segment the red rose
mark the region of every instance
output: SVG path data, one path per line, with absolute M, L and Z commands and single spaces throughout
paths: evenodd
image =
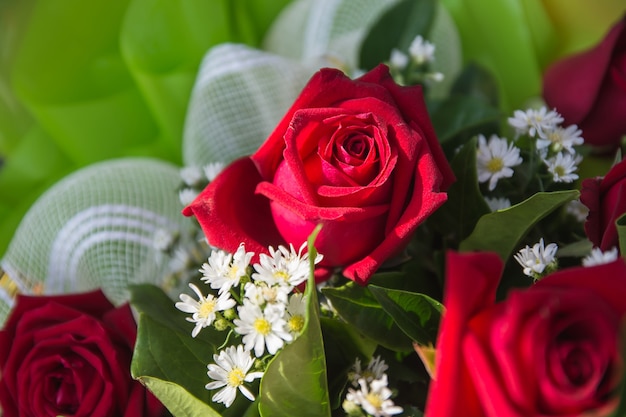
M 420 87 L 402 87 L 395 84 L 386 67 L 382 65 L 353 81 L 337 70 L 323 69 L 315 74 L 271 135 L 255 154 L 231 163 L 182 213 L 197 217 L 210 244 L 231 252 L 243 241 L 247 249 L 257 253 L 266 252 L 268 246 L 290 243 L 297 247 L 306 240 L 317 224 L 324 225 L 315 243 L 318 252 L 324 255 L 323 267 L 344 267 L 344 275 L 363 284 L 384 261 L 400 251 L 407 243 L 417 226 L 447 199 L 444 191 L 455 179 L 437 140 L 424 104 Z
M 620 322 L 626 313 L 626 265 L 623 260 L 595 267 L 566 269 L 545 277 L 529 288 L 512 291 L 506 300 L 496 304 L 495 297 L 503 266 L 499 256 L 490 253 L 457 254 L 449 253 L 444 303 L 446 311 L 442 321 L 437 344 L 436 375 L 429 390 L 425 416 L 430 417 L 513 417 L 606 415 L 617 405 L 616 390 L 619 386 L 623 366 L 618 347 Z
M 100 291 L 81 294 L 56 296 L 18 296 L 16 304 L 0 335 L 0 403 L 5 417 L 23 416 L 34 417 L 55 417 L 60 415 L 78 417 L 149 417 L 161 415 L 163 409 L 159 402 L 138 382 L 131 379 L 130 365 L 136 334 L 136 325 L 129 305 L 115 308 Z
M 604 178 L 594 178 L 586 179 L 582 182 L 582 186 L 580 199 L 583 204 L 590 210 L 584 226 L 588 239 L 596 246 L 605 251 L 615 247 L 619 247 L 618 233 L 615 223 L 626 211 L 626 159 L 612 167 Z
M 614 148 L 619 145 L 621 137 L 626 134 L 626 61 L 626 15 L 610 31 L 600 44 L 591 49 L 556 62 L 547 69 L 543 82 L 543 95 L 547 104 L 561 113 L 567 124 L 576 124 L 582 129 L 585 142 L 593 145 Z

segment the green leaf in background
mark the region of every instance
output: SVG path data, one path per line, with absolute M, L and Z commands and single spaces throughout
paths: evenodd
M 314 260 L 317 253 L 312 243 L 320 229 L 319 225 L 308 240 L 308 250 L 310 261 L 310 274 L 305 293 L 307 305 L 307 310 L 304 329 L 297 339 L 283 348 L 274 358 L 268 366 L 261 381 L 260 392 L 259 410 L 262 417 L 290 417 L 294 416 L 303 417 L 330 417 L 330 405 L 326 369 L 326 362 L 324 346 L 318 311 L 319 307 L 314 276 Z
M 537 193 L 526 200 L 507 209 L 488 214 L 481 217 L 471 235 L 460 244 L 460 251 L 466 251 L 478 250 L 496 252 L 506 262 L 511 255 L 516 249 L 522 239 L 535 224 L 562 205 L 577 198 L 580 192 L 576 190 L 566 190 L 568 191 L 544 192 Z
M 411 43 L 418 34 L 427 37 L 433 21 L 437 4 L 434 0 L 401 0 L 381 15 L 366 36 L 361 46 L 359 63 L 362 68 L 371 69 L 380 63 L 388 60 L 392 49 L 396 48 L 403 51 L 407 51 Z
M 323 288 L 322 293 L 330 300 L 340 317 L 363 334 L 383 346 L 396 351 L 412 351 L 411 341 L 394 322 L 366 287 L 359 286 L 352 281 L 341 287 L 335 288 Z
M 626 254 L 626 214 L 623 214 L 616 222 L 616 226 L 618 234 L 619 249 L 621 254 Z
M 450 97 L 442 102 L 437 104 L 431 108 L 431 120 L 436 131 L 440 142 L 448 154 L 465 143 L 473 136 L 479 133 L 487 135 L 491 132 L 496 132 L 499 128 L 501 114 L 499 110 L 493 107 L 484 100 L 475 96 L 464 96 L 456 95 Z
M 415 293 L 406 291 L 394 290 L 371 285 L 368 288 L 374 296 L 380 303 L 383 309 L 393 318 L 395 322 L 412 340 L 424 345 L 429 343 L 434 344 L 438 333 L 440 317 L 444 306 L 439 302 L 423 294 Z
M 442 234 L 451 236 L 458 243 L 469 235 L 480 218 L 480 217 L 491 212 L 480 190 L 477 177 L 476 158 L 477 141 L 475 137 L 468 142 L 456 153 L 451 162 L 451 166 L 455 174 L 457 180 L 448 191 L 448 199 L 444 205 L 432 215 L 431 224 L 442 229 Z
M 492 73 L 485 68 L 475 63 L 468 63 L 454 82 L 451 91 L 451 95 L 459 95 L 469 97 L 475 97 L 480 99 L 497 109 L 499 101 L 499 93 L 497 83 Z

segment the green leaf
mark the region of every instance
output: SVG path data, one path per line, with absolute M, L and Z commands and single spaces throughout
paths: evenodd
M 482 66 L 475 63 L 470 63 L 464 67 L 462 72 L 457 78 L 452 86 L 451 95 L 459 95 L 469 97 L 475 97 L 496 108 L 498 107 L 498 85 L 492 73 Z
M 141 377 L 140 380 L 162 403 L 175 417 L 221 417 L 223 416 L 204 402 L 195 397 L 184 388 L 179 385 L 166 380 L 152 377 Z
M 431 109 L 431 120 L 436 131 L 439 140 L 447 151 L 451 151 L 465 143 L 473 136 L 479 133 L 486 134 L 490 132 L 496 132 L 499 128 L 499 123 L 501 116 L 500 111 L 479 97 L 473 96 L 463 96 L 455 95 L 438 104 Z
M 460 251 L 467 251 L 478 250 L 485 251 L 492 251 L 498 253 L 505 262 L 517 247 L 523 238 L 535 224 L 559 207 L 568 202 L 577 198 L 580 193 L 576 190 L 566 190 L 568 191 L 544 192 L 537 193 L 526 200 L 510 208 L 485 215 L 481 217 L 471 235 L 460 244 Z
M 382 14 L 367 34 L 361 46 L 359 63 L 361 68 L 372 69 L 380 63 L 388 61 L 393 47 L 406 52 L 415 37 L 420 34 L 426 37 L 430 30 L 435 15 L 436 5 L 435 0 L 401 0 Z
M 431 223 L 441 230 L 443 236 L 452 234 L 457 242 L 467 237 L 471 232 L 480 218 L 484 215 L 491 212 L 480 190 L 477 177 L 476 158 L 477 141 L 475 137 L 462 147 L 455 155 L 451 162 L 451 166 L 458 180 L 448 189 L 448 199 L 444 205 L 433 214 Z
M 339 288 L 323 288 L 322 292 L 331 302 L 340 317 L 363 334 L 386 348 L 397 351 L 411 351 L 411 341 L 395 323 L 392 318 L 382 307 L 379 302 L 375 299 L 367 288 L 351 282 Z
M 314 274 L 313 274 L 316 252 L 312 245 L 319 228 L 319 226 L 309 239 L 309 255 L 311 262 L 310 275 L 305 293 L 307 301 L 307 311 L 304 328 L 301 335 L 294 341 L 283 348 L 269 364 L 261 381 L 260 392 L 259 410 L 262 417 L 279 417 L 283 416 L 316 417 L 331 416 L 326 369 L 326 360 L 318 310 L 319 305 L 317 297 Z
M 380 303 L 382 307 L 394 320 L 407 336 L 421 344 L 435 343 L 439 327 L 439 322 L 443 307 L 441 303 L 423 294 L 415 293 L 406 291 L 394 290 L 371 285 L 368 287 L 371 292 Z

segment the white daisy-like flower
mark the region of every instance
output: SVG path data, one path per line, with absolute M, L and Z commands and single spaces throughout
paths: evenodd
M 177 273 L 185 271 L 192 265 L 192 259 L 189 253 L 188 249 L 182 248 L 176 248 L 170 260 L 169 265 L 170 270 Z
M 289 294 L 293 288 L 289 286 L 279 285 L 268 285 L 266 282 L 258 281 L 253 283 L 251 282 L 246 283 L 244 290 L 244 296 L 253 303 L 260 306 L 267 304 L 274 304 L 286 306 L 288 302 Z
M 513 167 L 520 164 L 524 161 L 520 156 L 520 150 L 504 138 L 501 138 L 496 135 L 492 135 L 488 142 L 483 135 L 478 135 L 477 166 L 478 178 L 479 182 L 483 183 L 489 181 L 488 189 L 492 192 L 495 188 L 499 179 L 504 178 L 510 178 L 513 174 Z
M 307 242 L 304 242 L 297 253 L 290 243 L 290 250 L 283 246 L 279 246 L 277 250 L 269 247 L 269 256 L 266 254 L 259 254 L 259 263 L 253 266 L 256 272 L 252 274 L 252 279 L 265 282 L 269 285 L 285 285 L 294 287 L 299 285 L 307 280 L 309 275 L 309 260 L 308 253 L 302 254 Z M 319 263 L 323 258 L 321 254 L 317 254 L 315 264 Z
M 493 212 L 511 207 L 511 203 L 510 200 L 504 197 L 485 197 L 485 201 L 491 210 Z
M 247 398 L 251 401 L 255 401 L 255 396 L 249 389 L 244 386 L 244 382 L 250 382 L 263 376 L 263 372 L 249 372 L 255 360 L 250 355 L 249 351 L 245 351 L 242 345 L 230 346 L 212 357 L 216 363 L 207 365 L 208 370 L 207 374 L 213 381 L 206 384 L 205 387 L 208 391 L 219 388 L 223 388 L 212 396 L 212 401 L 218 403 L 223 403 L 226 407 L 230 407 L 234 401 L 238 390 Z
M 285 312 L 286 328 L 288 332 L 295 336 L 299 335 L 302 331 L 305 323 L 306 309 L 306 297 L 301 293 L 295 293 L 290 296 L 286 308 Z
M 202 171 L 199 167 L 193 166 L 188 166 L 181 168 L 179 172 L 182 179 L 185 184 L 192 187 L 199 185 L 203 179 L 203 175 Z
M 538 110 L 532 109 L 528 109 L 525 111 L 515 109 L 513 117 L 508 118 L 509 125 L 513 127 L 518 135 L 527 134 L 532 137 L 543 136 L 545 131 L 550 131 L 555 129 L 564 119 L 559 113 L 554 110 L 548 111 L 544 105 Z
M 153 246 L 157 251 L 165 252 L 169 250 L 172 246 L 175 240 L 176 236 L 175 234 L 165 229 L 160 228 L 155 231 L 153 238 Z
M 213 181 L 217 176 L 223 169 L 225 165 L 224 163 L 220 162 L 211 162 L 203 167 L 203 169 L 205 176 L 209 182 Z
M 583 204 L 579 199 L 571 201 L 565 205 L 565 211 L 576 218 L 580 222 L 585 221 L 589 212 L 588 207 Z
M 198 193 L 197 191 L 191 188 L 184 188 L 179 191 L 179 200 L 183 206 L 187 206 L 192 203 L 195 199 L 197 197 Z
M 558 247 L 555 243 L 551 243 L 546 246 L 542 237 L 538 243 L 534 244 L 531 249 L 528 245 L 513 256 L 514 258 L 523 268 L 524 274 L 535 279 L 539 279 L 547 268 L 554 268 L 556 265 L 556 257 L 555 257 Z
M 368 384 L 363 377 L 357 381 L 361 389 L 355 390 L 350 388 L 346 396 L 346 400 L 361 406 L 365 412 L 374 417 L 389 417 L 403 412 L 403 408 L 395 405 L 391 398 L 392 392 L 388 387 L 387 375 L 385 374 L 381 379 L 377 379 Z
M 565 128 L 558 126 L 552 129 L 547 130 L 543 130 L 536 142 L 537 149 L 541 151 L 549 148 L 554 152 L 565 151 L 571 153 L 575 153 L 574 146 L 581 146 L 584 142 L 583 136 L 580 136 L 582 132 L 576 125 L 571 125 Z
M 367 383 L 371 383 L 373 380 L 380 379 L 384 376 L 388 366 L 380 356 L 376 356 L 369 362 L 367 367 L 363 369 L 359 358 L 356 359 L 351 371 L 349 372 L 348 376 L 351 381 L 353 386 L 358 387 L 358 379 L 364 379 Z
M 399 70 L 403 70 L 407 67 L 409 60 L 408 56 L 399 50 L 395 48 L 393 48 L 390 55 L 390 63 L 389 61 L 390 66 Z
M 208 262 L 203 264 L 200 271 L 203 275 L 202 280 L 210 285 L 212 289 L 217 289 L 219 294 L 230 291 L 230 289 L 239 285 L 241 278 L 247 275 L 247 269 L 254 254 L 253 252 L 246 252 L 243 242 L 233 255 L 221 250 L 214 250 L 208 258 Z
M 216 312 L 226 310 L 234 307 L 236 303 L 231 297 L 229 293 L 225 293 L 216 298 L 211 294 L 204 296 L 198 287 L 192 283 L 189 283 L 189 287 L 197 294 L 199 300 L 195 300 L 187 294 L 180 294 L 179 298 L 181 301 L 176 303 L 175 307 L 183 312 L 192 314 L 192 317 L 187 317 L 186 320 L 195 323 L 195 327 L 192 331 L 192 337 L 196 337 L 202 328 L 210 326 L 216 318 Z
M 544 162 L 547 167 L 548 171 L 552 174 L 554 182 L 559 182 L 570 183 L 578 179 L 578 175 L 576 172 L 578 168 L 578 164 L 582 161 L 582 157 L 579 155 L 573 155 L 569 153 L 565 153 L 559 152 L 557 155 L 544 161 Z
M 599 247 L 594 247 L 589 255 L 588 255 L 582 259 L 582 265 L 586 267 L 604 264 L 609 263 L 615 261 L 618 257 L 618 248 L 614 247 L 606 251 L 602 251 Z
M 428 41 L 423 38 L 422 36 L 418 35 L 412 42 L 408 49 L 409 54 L 414 61 L 419 65 L 426 63 L 432 62 L 434 61 L 435 45 Z
M 261 357 L 266 349 L 269 354 L 275 354 L 287 342 L 291 341 L 293 338 L 291 334 L 285 330 L 286 321 L 283 319 L 284 309 L 273 305 L 266 306 L 263 310 L 257 305 L 250 302 L 244 298 L 243 306 L 238 307 L 239 318 L 232 320 L 236 327 L 234 331 L 243 336 L 242 340 L 246 350 L 254 350 L 255 356 Z

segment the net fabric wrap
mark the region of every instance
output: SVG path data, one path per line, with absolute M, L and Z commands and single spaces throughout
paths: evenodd
M 128 284 L 148 282 L 163 286 L 168 273 L 171 257 L 159 243 L 159 239 L 193 240 L 195 228 L 191 220 L 180 215 L 181 205 L 176 195 L 180 180 L 178 168 L 171 164 L 157 160 L 144 158 L 125 158 L 98 163 L 79 170 L 59 182 L 38 199 L 23 219 L 1 263 L 3 273 L 0 290 L 0 321 L 4 321 L 11 307 L 15 293 L 34 294 L 52 294 L 85 291 L 100 287 L 115 304 L 128 300 Z

